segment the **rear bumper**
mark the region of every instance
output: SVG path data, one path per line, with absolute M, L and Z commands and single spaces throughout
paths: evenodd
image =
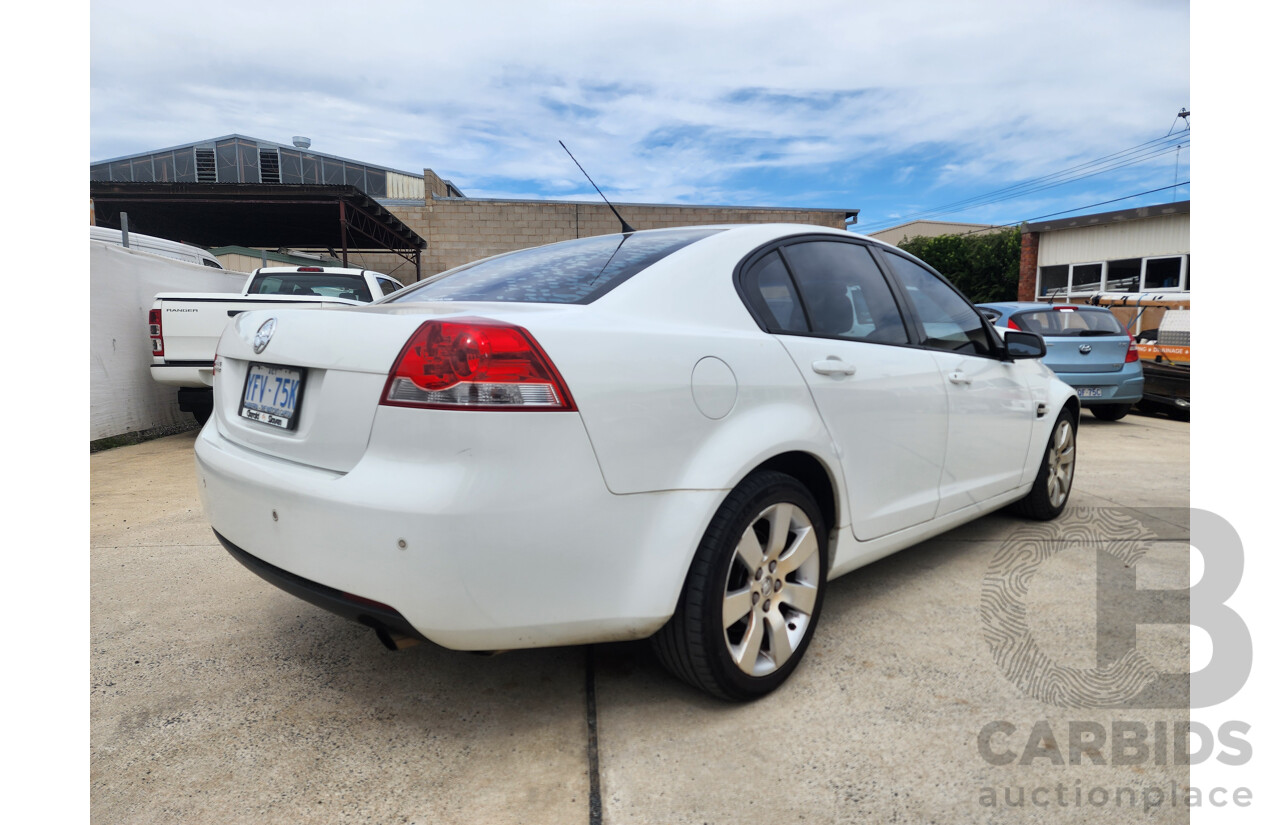
M 660 628 L 674 609 L 692 554 L 724 492 L 704 489 L 614 496 L 605 485 L 579 417 L 573 414 L 441 412 L 437 416 L 470 416 L 461 420 L 419 424 L 419 433 L 389 441 L 378 432 L 412 432 L 401 426 L 376 427 L 363 458 L 346 474 L 310 467 L 245 448 L 224 437 L 217 417 L 203 429 L 196 443 L 198 487 L 208 520 L 229 551 L 266 580 L 326 609 L 361 621 L 361 616 L 452 649 L 497 650 L 643 638 Z M 394 619 L 350 606 L 361 599 L 389 606 L 408 626 L 397 628 Z M 382 424 L 421 415 L 423 411 L 380 407 Z M 468 438 L 468 428 L 483 425 L 485 438 Z
M 198 388 L 211 388 L 213 384 L 213 362 L 182 362 L 175 364 L 150 364 L 150 372 L 153 380 L 162 384 L 179 387 Z
M 244 551 L 214 531 L 217 539 L 232 556 L 252 572 L 271 584 L 299 598 L 324 609 L 375 629 L 401 635 L 424 639 L 403 616 L 393 609 L 386 609 L 333 588 L 311 581 L 269 564 Z
M 1097 388 L 1101 394 L 1094 397 L 1080 397 L 1081 404 L 1085 407 L 1101 404 L 1137 403 L 1143 398 L 1144 380 L 1141 362 L 1128 362 L 1120 371 L 1101 373 L 1077 373 L 1061 372 L 1057 373 L 1059 378 L 1078 392 L 1083 388 Z

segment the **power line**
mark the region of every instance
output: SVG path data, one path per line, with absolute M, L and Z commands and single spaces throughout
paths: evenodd
M 1135 194 L 1113 199 L 1084 206 L 1027 219 L 1018 222 L 1012 225 L 1018 225 L 1024 222 L 1029 222 L 1041 220 L 1046 218 L 1113 203 L 1171 189 L 1185 185 L 1189 185 L 1190 181 L 1189 179 L 1185 181 Z
M 867 225 L 868 228 L 881 228 L 903 222 L 939 216 L 1013 199 L 1082 180 L 1159 157 L 1189 145 L 1189 129 L 1174 134 L 1156 138 L 1126 149 L 1046 175 L 989 192 L 905 215 L 892 221 L 877 221 Z
M 1017 227 L 1024 223 L 1029 223 L 1047 218 L 1110 204 L 1187 185 L 1190 183 L 1189 179 L 1175 184 L 1121 197 L 1031 218 L 1023 219 L 1007 223 L 989 226 L 958 233 L 946 233 L 950 235 L 963 236 L 986 232 L 993 228 L 1008 228 Z

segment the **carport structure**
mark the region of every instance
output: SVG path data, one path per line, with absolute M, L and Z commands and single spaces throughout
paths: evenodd
M 168 183 L 92 181 L 89 186 L 96 224 L 121 229 L 121 213 L 127 213 L 130 230 L 206 247 L 234 245 L 271 249 L 282 248 L 324 250 L 347 265 L 350 252 L 392 252 L 415 265 L 415 280 L 421 279 L 421 254 L 428 244 L 424 238 L 354 185 L 204 183 Z

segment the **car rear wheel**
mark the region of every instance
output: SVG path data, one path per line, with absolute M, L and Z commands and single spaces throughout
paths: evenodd
M 1014 506 L 1017 511 L 1028 518 L 1045 521 L 1055 519 L 1064 509 L 1072 487 L 1076 454 L 1076 430 L 1074 418 L 1069 410 L 1064 409 L 1056 420 L 1035 481 L 1031 491 Z
M 750 476 L 726 498 L 710 524 L 694 558 L 674 616 L 652 640 L 659 658 L 673 674 L 701 689 L 725 699 L 740 701 L 760 697 L 778 687 L 796 668 L 813 635 L 822 605 L 828 566 L 826 525 L 810 492 L 792 476 L 770 471 Z
M 1101 420 L 1108 421 L 1116 421 L 1125 417 L 1130 411 L 1131 405 L 1127 404 L 1110 404 L 1090 407 L 1090 410 L 1095 417 Z

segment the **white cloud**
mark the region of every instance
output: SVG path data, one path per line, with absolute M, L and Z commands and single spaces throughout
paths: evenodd
M 611 4 L 588 2 L 511 3 L 483 0 L 463 4 L 379 3 L 220 3 L 199 26 L 169 2 L 95 3 L 92 21 L 92 155 L 96 159 L 235 132 L 285 142 L 294 134 L 310 135 L 316 149 L 414 171 L 428 166 L 477 196 L 526 187 L 524 195 L 582 192 L 577 173 L 555 141 L 563 139 L 602 186 L 619 200 L 745 202 L 756 197 L 779 203 L 791 196 L 743 173 L 795 174 L 805 170 L 842 170 L 828 197 L 855 206 L 862 195 L 848 185 L 890 175 L 905 162 L 891 159 L 919 152 L 911 180 L 946 182 L 925 166 L 945 158 L 954 177 L 993 187 L 1141 142 L 1162 130 L 1189 95 L 1188 9 L 1185 3 L 1118 2 L 1069 4 L 900 2 L 889 4 L 735 2 Z M 829 188 L 809 180 L 806 192 Z

